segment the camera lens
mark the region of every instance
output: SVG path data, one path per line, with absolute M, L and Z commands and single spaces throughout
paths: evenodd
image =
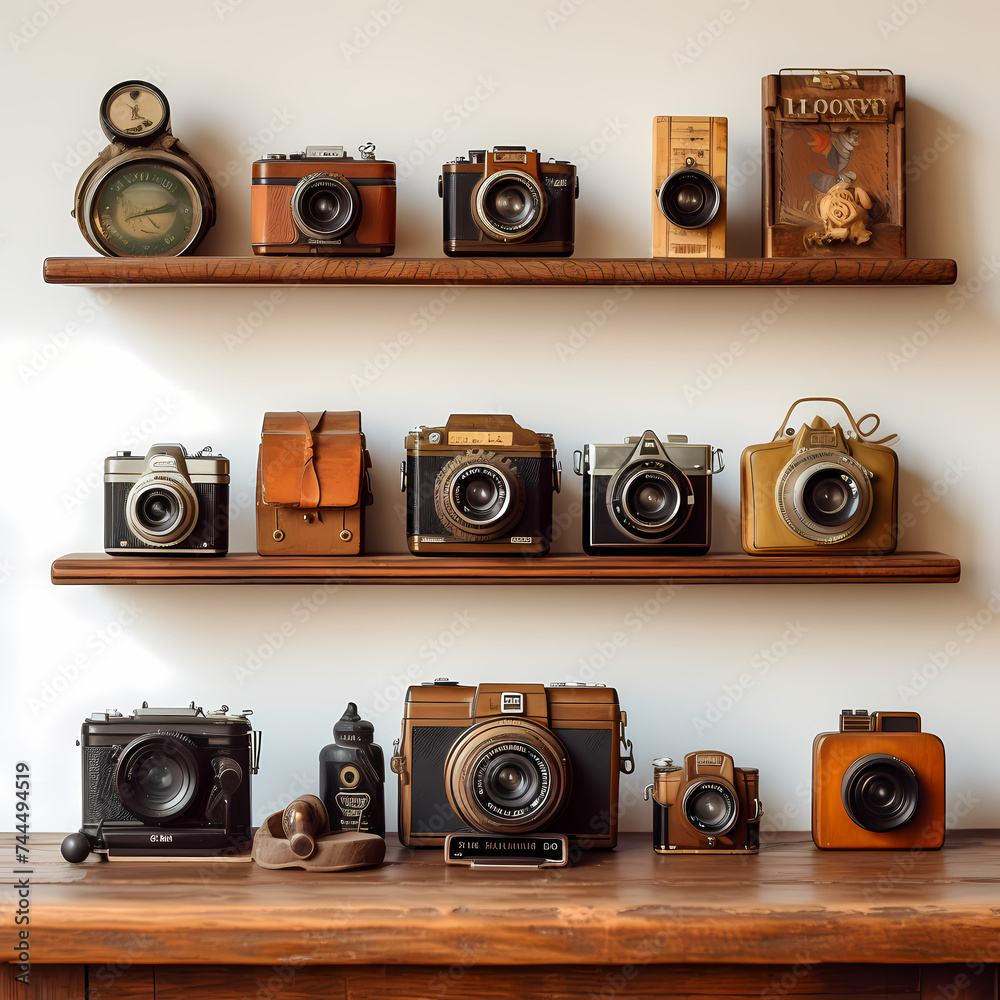
M 181 509 L 175 497 L 161 490 L 151 490 L 142 497 L 141 501 L 137 506 L 137 518 L 145 527 L 155 531 L 164 531 L 169 529 L 181 515 Z
M 786 526 L 795 533 L 812 542 L 833 543 L 843 541 L 857 534 L 867 522 L 873 508 L 873 492 L 869 476 L 858 462 L 843 452 L 824 449 L 806 449 L 792 457 L 779 475 L 775 487 L 775 504 Z
M 846 472 L 840 472 L 835 469 L 824 469 L 807 478 L 802 488 L 802 500 L 806 512 L 813 521 L 824 526 L 838 526 L 850 520 L 856 512 L 860 501 L 860 492 L 856 479 Z
M 493 540 L 515 526 L 524 512 L 525 492 L 515 467 L 508 466 L 506 460 L 473 450 L 456 457 L 442 467 L 435 480 L 434 491 L 435 510 L 445 527 L 457 537 L 485 541 Z
M 683 797 L 682 806 L 683 812 L 689 823 L 701 832 L 716 836 L 726 833 L 735 823 L 738 811 L 738 805 L 733 791 L 728 787 L 716 781 L 702 781 L 690 786 Z
M 195 797 L 198 785 L 198 770 L 197 759 L 190 745 L 178 737 L 161 734 L 148 734 L 135 739 L 121 752 L 116 772 L 116 788 L 123 805 L 132 813 L 142 818 L 154 820 L 163 820 L 178 816 L 188 808 Z
M 693 494 L 690 482 L 678 468 L 661 463 L 652 468 L 648 463 L 641 463 L 637 466 L 625 466 L 613 477 L 608 487 L 607 506 L 617 525 L 631 537 L 665 539 L 675 534 L 683 527 L 691 513 L 692 506 L 685 500 Z
M 481 512 L 489 510 L 498 500 L 499 491 L 496 483 L 486 476 L 474 474 L 468 478 L 463 487 L 464 500 L 473 510 Z
M 444 776 L 448 799 L 460 820 L 471 828 L 486 832 L 517 832 L 543 829 L 564 807 L 569 796 L 571 778 L 567 751 L 559 739 L 547 728 L 531 722 L 494 718 L 473 726 L 455 741 L 445 761 Z
M 158 473 L 145 476 L 137 481 L 128 494 L 125 504 L 125 518 L 128 529 L 138 538 L 150 546 L 164 547 L 177 545 L 185 540 L 196 527 L 200 508 L 194 488 L 184 476 L 177 474 Z
M 668 221 L 679 228 L 693 230 L 704 228 L 717 216 L 722 203 L 721 192 L 715 180 L 706 172 L 697 168 L 683 167 L 668 176 L 660 187 L 658 197 L 659 208 Z
M 477 188 L 475 198 L 475 211 L 476 221 L 487 234 L 502 239 L 523 238 L 536 228 L 543 219 L 545 203 L 541 189 L 535 179 L 522 171 L 500 171 L 485 178 Z
M 306 176 L 299 181 L 292 195 L 291 202 L 292 217 L 297 227 L 305 234 L 321 240 L 329 240 L 341 237 L 355 227 L 360 217 L 360 197 L 354 185 L 342 177 L 329 174 L 318 173 Z
M 887 832 L 901 827 L 913 818 L 919 802 L 919 788 L 916 775 L 911 767 L 899 758 L 885 754 L 869 754 L 854 761 L 845 773 L 841 788 L 843 804 L 852 821 L 864 829 L 874 832 Z

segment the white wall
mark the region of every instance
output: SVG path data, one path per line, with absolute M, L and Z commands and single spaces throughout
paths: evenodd
M 362 50 L 344 52 L 383 0 L 331 4 L 312 0 L 179 0 L 168 8 L 108 0 L 8 0 L 0 17 L 5 148 L 0 250 L 3 296 L 2 650 L 8 723 L 0 736 L 1 775 L 25 758 L 34 770 L 33 828 L 75 829 L 80 813 L 78 726 L 91 710 L 151 703 L 252 708 L 264 738 L 255 819 L 316 782 L 316 756 L 349 698 L 358 702 L 387 752 L 399 730 L 402 674 L 414 663 L 422 679 L 550 681 L 575 677 L 617 630 L 628 640 L 595 679 L 618 687 L 638 759 L 623 828 L 648 830 L 647 806 L 635 801 L 655 756 L 717 747 L 758 768 L 772 824 L 807 829 L 811 742 L 846 706 L 917 710 L 948 747 L 948 800 L 963 827 L 999 823 L 997 708 L 1000 593 L 996 390 L 1000 283 L 973 277 L 997 252 L 999 142 L 993 91 L 998 8 L 987 0 L 843 0 L 834 6 L 777 0 L 703 0 L 683 4 L 512 0 L 504 5 L 397 0 L 399 11 Z M 314 587 L 52 587 L 48 569 L 55 556 L 102 549 L 102 492 L 96 487 L 105 455 L 162 440 L 214 446 L 232 459 L 234 496 L 247 498 L 264 410 L 361 408 L 375 469 L 369 550 L 404 551 L 397 469 L 406 430 L 462 411 L 508 411 L 527 427 L 553 432 L 567 472 L 574 447 L 652 428 L 724 447 L 730 466 L 716 481 L 716 551 L 738 551 L 738 459 L 742 447 L 769 439 L 791 399 L 807 394 L 842 396 L 858 414 L 874 409 L 900 438 L 900 510 L 916 517 L 900 548 L 944 550 L 963 559 L 959 586 L 723 586 L 682 588 L 638 631 L 623 623 L 654 587 L 361 587 L 340 589 L 309 613 Z M 579 165 L 578 256 L 649 255 L 650 119 L 660 113 L 728 115 L 730 182 L 730 252 L 758 253 L 760 77 L 784 66 L 847 63 L 906 74 L 910 255 L 958 258 L 959 288 L 794 288 L 792 307 L 753 344 L 743 331 L 779 297 L 773 288 L 638 289 L 628 298 L 609 289 L 467 289 L 440 311 L 440 289 L 299 288 L 159 288 L 89 289 L 43 285 L 42 258 L 90 253 L 69 214 L 76 179 L 99 148 L 98 101 L 115 81 L 153 78 L 171 100 L 174 130 L 218 180 L 219 223 L 201 248 L 206 254 L 248 254 L 250 161 L 262 152 L 371 140 L 401 167 L 398 256 L 440 256 L 439 164 L 470 148 L 514 141 Z M 735 340 L 747 351 L 702 394 L 689 400 L 683 390 Z M 360 392 L 350 381 L 404 330 L 413 345 Z M 579 350 L 561 357 L 558 348 L 610 297 L 620 307 Z M 295 631 L 253 676 L 239 681 L 235 671 L 287 621 Z M 232 550 L 253 550 L 253 509 L 234 507 Z M 435 663 L 428 647 L 459 615 L 476 621 Z M 748 674 L 754 681 L 705 733 L 695 724 Z M 959 650 L 918 693 L 911 680 L 951 641 Z M 276 308 L 244 343 L 225 343 L 273 295 Z M 567 513 L 580 497 L 580 481 L 568 473 L 556 512 Z M 805 632 L 769 667 L 759 653 L 781 647 L 790 622 Z M 947 320 L 934 338 L 917 333 L 939 309 Z M 907 340 L 924 344 L 901 366 L 890 359 Z M 576 523 L 555 548 L 580 550 Z M 389 823 L 395 823 L 395 777 L 388 779 Z M 960 631 L 977 612 L 986 624 Z

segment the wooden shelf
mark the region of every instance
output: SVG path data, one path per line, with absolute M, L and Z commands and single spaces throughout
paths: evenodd
M 634 557 L 590 557 L 583 555 L 551 555 L 540 558 L 417 557 L 407 554 L 375 555 L 336 558 L 262 557 L 254 553 L 234 553 L 225 557 L 111 556 L 103 553 L 66 555 L 52 563 L 51 580 L 56 585 L 213 584 L 294 584 L 330 581 L 340 584 L 596 584 L 897 583 L 955 583 L 960 577 L 959 559 L 936 552 L 913 552 L 874 557 L 827 555 L 753 557 L 742 553 L 670 558 Z
M 587 851 L 572 867 L 538 871 L 471 869 L 446 866 L 440 850 L 406 850 L 389 834 L 385 864 L 376 869 L 331 873 L 263 869 L 247 863 L 109 861 L 72 866 L 60 859 L 57 835 L 31 833 L 31 963 L 117 963 L 103 970 L 156 964 L 156 999 L 198 996 L 191 992 L 160 992 L 160 968 L 171 963 L 260 966 L 267 983 L 276 962 L 294 965 L 410 963 L 469 970 L 454 1000 L 487 996 L 577 996 L 551 982 L 549 990 L 517 993 L 499 985 L 530 966 L 571 966 L 676 963 L 779 963 L 868 962 L 909 963 L 958 962 L 971 980 L 973 962 L 997 960 L 1000 841 L 996 831 L 950 831 L 942 851 L 818 851 L 807 833 L 765 834 L 758 856 L 664 856 L 653 853 L 649 832 L 623 834 L 615 851 Z M 275 991 L 279 997 L 441 996 L 441 991 L 376 990 Z M 621 995 L 630 998 L 707 994 L 668 982 Z M 0 882 L 15 883 L 13 833 L 0 836 L 4 871 Z M 104 998 L 138 997 L 118 984 L 99 981 Z M 850 990 L 816 990 L 797 985 L 792 995 L 868 995 Z M 265 996 L 255 988 L 202 994 L 212 997 Z M 494 988 L 473 975 L 481 966 L 493 966 Z M 748 995 L 745 991 L 717 989 L 715 996 Z M 779 996 L 762 990 L 770 976 L 749 996 Z M 38 1000 L 85 995 L 51 992 Z M 274 710 L 260 723 L 276 725 Z M 602 969 L 591 996 L 605 983 Z M 980 995 L 958 992 L 964 1000 Z
M 218 285 L 264 284 L 315 285 L 544 286 L 617 285 L 656 286 L 679 285 L 902 285 L 953 284 L 957 277 L 957 264 L 951 259 L 729 259 L 688 261 L 658 258 L 589 259 L 574 258 L 454 258 L 198 257 L 136 258 L 76 257 L 46 259 L 43 268 L 44 281 L 55 284 L 185 284 Z

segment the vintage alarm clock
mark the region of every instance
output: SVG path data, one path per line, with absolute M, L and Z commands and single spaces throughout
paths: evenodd
M 74 215 L 86 240 L 100 253 L 110 256 L 170 256 L 193 252 L 215 221 L 215 196 L 209 176 L 171 132 L 169 106 L 165 95 L 156 87 L 143 81 L 127 81 L 114 86 L 100 102 L 100 126 L 111 142 L 85 171 L 76 188 Z

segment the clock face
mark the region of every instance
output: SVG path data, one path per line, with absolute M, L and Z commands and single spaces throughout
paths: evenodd
M 109 138 L 120 140 L 124 139 L 143 140 L 157 133 L 166 125 L 169 114 L 168 103 L 161 91 L 149 84 L 138 81 L 131 81 L 114 87 L 105 97 L 101 106 L 102 125 Z
M 93 197 L 90 219 L 93 231 L 107 253 L 119 256 L 151 256 L 179 254 L 197 238 L 203 223 L 202 205 L 191 182 L 180 169 L 150 160 L 139 159 L 112 170 L 100 183 Z

